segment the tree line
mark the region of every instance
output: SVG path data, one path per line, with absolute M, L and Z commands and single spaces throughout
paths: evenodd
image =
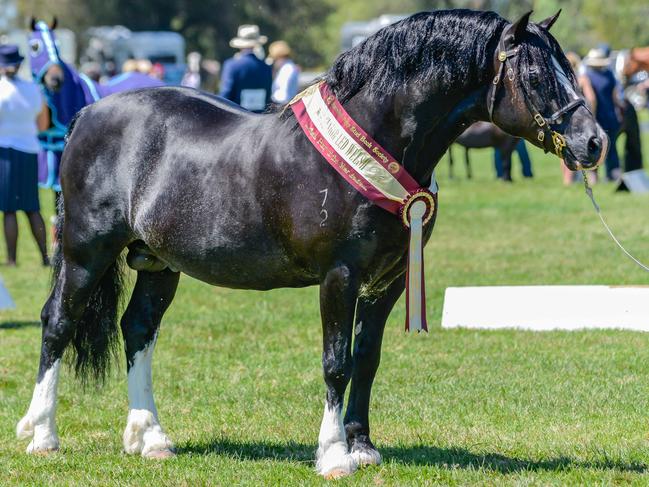
M 293 47 L 297 61 L 308 69 L 328 66 L 340 51 L 340 29 L 345 22 L 371 19 L 383 14 L 408 14 L 423 10 L 446 8 L 466 8 L 494 10 L 510 20 L 531 9 L 535 11 L 533 19 L 542 19 L 563 8 L 562 16 L 553 29 L 554 34 L 564 48 L 584 54 L 589 48 L 601 42 L 607 42 L 617 49 L 649 44 L 649 3 L 645 0 L 529 0 L 516 1 L 502 0 L 358 0 L 169 0 L 28 0 L 17 0 L 20 17 L 26 20 L 32 15 L 46 20 L 56 14 L 60 25 L 81 34 L 90 26 L 122 24 L 133 30 L 172 30 L 181 33 L 187 41 L 188 50 L 198 50 L 206 56 L 221 60 L 233 54 L 228 42 L 236 33 L 237 26 L 246 23 L 258 24 L 264 34 L 272 40 L 284 39 Z

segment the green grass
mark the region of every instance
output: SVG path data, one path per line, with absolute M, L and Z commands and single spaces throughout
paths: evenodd
M 473 151 L 475 179 L 467 182 L 458 163 L 458 179 L 449 181 L 445 160 L 437 174 L 441 185 L 439 219 L 426 253 L 428 309 L 433 328 L 427 336 L 403 334 L 404 307 L 402 298 L 389 320 L 372 405 L 373 440 L 384 455 L 384 465 L 362 470 L 339 485 L 486 484 L 646 484 L 649 465 L 649 335 L 622 331 L 547 332 L 444 330 L 439 329 L 443 294 L 446 286 L 516 284 L 649 284 L 649 278 L 617 250 L 605 234 L 581 186 L 563 188 L 557 160 L 533 150 L 536 179 L 507 185 L 493 180 L 489 151 Z M 176 459 L 158 463 L 121 453 L 121 435 L 127 412 L 125 366 L 114 372 L 105 388 L 83 391 L 66 370 L 62 375 L 58 419 L 62 451 L 44 458 L 25 455 L 25 443 L 14 438 L 14 426 L 27 409 L 34 383 L 40 342 L 38 316 L 48 288 L 48 272 L 39 267 L 36 249 L 22 221 L 18 269 L 2 268 L 2 276 L 17 302 L 17 310 L 0 312 L 0 484 L 131 485 L 288 485 L 325 483 L 314 473 L 313 456 L 325 396 L 320 365 L 320 327 L 316 288 L 252 292 L 217 289 L 183 276 L 176 299 L 165 317 L 154 361 L 155 392 L 161 420 L 180 452 Z M 649 197 L 614 193 L 611 185 L 601 184 L 594 190 L 605 214 L 622 241 L 644 261 L 649 261 Z M 588 313 L 588 301 L 574 304 Z M 51 195 L 43 192 L 43 201 L 48 203 Z

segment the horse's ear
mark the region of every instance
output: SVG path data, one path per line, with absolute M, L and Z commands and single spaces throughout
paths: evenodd
M 36 18 L 32 16 L 30 22 L 30 27 L 32 31 L 35 31 L 36 29 L 36 22 L 37 22 Z
M 525 14 L 516 22 L 512 24 L 508 27 L 507 35 L 505 36 L 505 40 L 512 45 L 519 44 L 523 40 L 532 11 L 530 11 Z
M 562 10 L 563 9 L 559 9 L 556 14 L 540 22 L 539 25 L 545 29 L 549 31 L 558 18 Z
M 54 16 L 52 21 L 50 25 L 50 30 L 52 30 L 52 31 L 56 29 L 58 22 L 57 18 L 58 17 Z

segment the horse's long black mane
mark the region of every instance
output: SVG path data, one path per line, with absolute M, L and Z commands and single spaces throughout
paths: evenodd
M 484 12 L 459 9 L 418 13 L 382 29 L 352 49 L 340 55 L 326 75 L 326 80 L 340 99 L 346 102 L 363 88 L 376 95 L 387 96 L 394 94 L 408 82 L 413 81 L 432 84 L 432 89 L 444 86 L 462 87 L 479 81 L 493 61 L 492 57 L 498 37 L 506 25 L 506 21 L 494 12 Z
M 493 54 L 507 21 L 494 12 L 489 12 L 458 9 L 418 13 L 382 29 L 352 49 L 341 54 L 326 74 L 325 79 L 342 102 L 347 101 L 362 89 L 379 98 L 393 95 L 408 83 L 422 83 L 431 91 L 442 93 L 478 84 L 489 74 L 493 75 Z M 549 99 L 565 101 L 553 72 L 554 68 L 546 50 L 550 48 L 568 76 L 572 77 L 572 71 L 556 40 L 544 29 L 530 22 L 526 41 L 520 47 L 520 54 L 517 58 L 518 80 L 525 90 L 530 83 L 540 81 Z M 528 66 L 537 66 L 533 71 Z

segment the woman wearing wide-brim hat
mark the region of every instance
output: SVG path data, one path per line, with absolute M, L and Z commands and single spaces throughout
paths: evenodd
M 18 231 L 16 211 L 24 211 L 27 215 L 32 233 L 37 243 L 44 265 L 48 265 L 45 225 L 41 215 L 38 194 L 38 172 L 37 155 L 40 149 L 37 134 L 38 130 L 46 130 L 49 124 L 49 113 L 38 86 L 31 82 L 20 79 L 16 75 L 23 59 L 16 45 L 0 45 L 0 209 L 4 214 L 4 231 L 7 248 L 7 265 L 15 265 Z
M 621 129 L 623 104 L 618 92 L 618 84 L 614 74 L 610 68 L 611 61 L 610 54 L 610 48 L 606 45 L 601 45 L 590 50 L 582 62 L 586 67 L 586 74 L 595 93 L 596 99 L 596 105 L 595 114 L 597 121 L 607 134 L 611 142 L 605 163 L 606 174 L 607 180 L 615 180 L 619 178 L 621 173 L 619 157 L 616 148 L 615 141 Z
M 273 63 L 274 76 L 272 88 L 272 99 L 275 103 L 282 104 L 288 103 L 293 97 L 297 95 L 299 87 L 299 67 L 291 60 L 292 51 L 288 43 L 282 40 L 278 40 L 270 44 L 269 49 L 269 57 Z

